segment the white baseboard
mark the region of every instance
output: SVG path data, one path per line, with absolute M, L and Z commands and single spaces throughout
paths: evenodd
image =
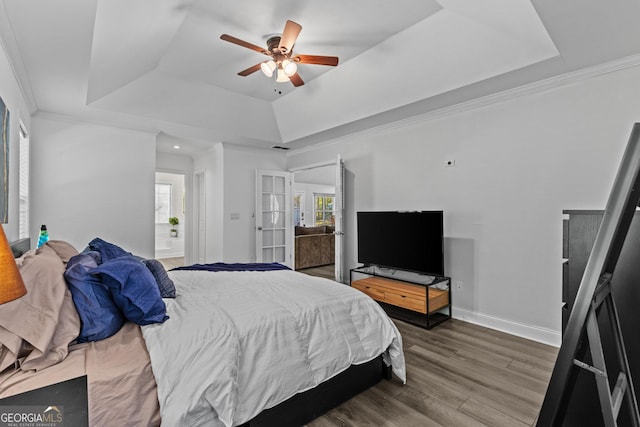
M 465 321 L 521 337 L 553 346 L 558 347 L 561 345 L 561 332 L 530 325 L 520 323 L 463 309 L 458 308 L 454 308 L 452 315 L 453 318 Z

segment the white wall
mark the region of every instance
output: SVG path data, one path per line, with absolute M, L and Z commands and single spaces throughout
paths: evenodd
M 8 223 L 3 225 L 4 230 L 8 240 L 13 241 L 18 239 L 19 234 L 19 124 L 21 119 L 29 132 L 31 125 L 31 118 L 27 103 L 21 91 L 20 87 L 11 67 L 3 46 L 0 41 L 0 96 L 10 112 L 9 163 L 9 184 Z M 32 243 L 36 245 L 38 234 L 32 235 Z
M 255 210 L 255 169 L 276 170 L 284 170 L 286 159 L 282 152 L 216 143 L 214 147 L 194 160 L 194 173 L 203 172 L 205 177 L 206 208 L 206 262 L 255 262 L 255 224 L 253 215 Z
M 224 207 L 223 211 L 224 245 L 224 252 L 223 261 L 228 262 L 256 262 L 255 243 L 255 201 L 256 169 L 276 171 L 285 170 L 286 157 L 281 151 L 262 149 L 256 149 L 226 144 L 224 148 Z
M 205 218 L 206 216 L 205 235 L 206 246 L 205 253 L 205 262 L 209 263 L 222 261 L 223 257 L 223 238 L 224 234 L 223 217 L 224 177 L 223 148 L 222 143 L 217 142 L 211 149 L 194 159 L 194 173 L 198 173 L 202 172 L 204 175 L 205 197 Z M 197 227 L 194 227 L 194 232 L 197 232 Z
M 189 156 L 176 153 L 172 154 L 163 152 L 156 152 L 156 170 L 164 172 L 181 173 L 190 174 L 193 170 L 193 159 Z
M 51 239 L 66 240 L 81 251 L 93 237 L 99 237 L 112 242 L 135 254 L 148 258 L 154 257 L 154 193 L 155 171 L 155 136 L 141 132 L 74 121 L 35 116 L 32 125 L 31 210 L 32 226 L 47 225 Z
M 633 124 L 640 119 L 640 97 L 635 89 L 640 83 L 640 68 L 636 67 L 564 86 L 432 119 L 426 118 L 341 139 L 321 148 L 290 152 L 287 163 L 290 168 L 331 160 L 339 153 L 346 161 L 346 268 L 356 266 L 356 214 L 357 210 L 440 209 L 445 210 L 445 270 L 454 280 L 463 282 L 462 290 L 453 289 L 454 316 L 554 344 L 560 343 L 562 209 L 603 209 Z M 455 159 L 455 167 L 445 167 L 445 160 Z

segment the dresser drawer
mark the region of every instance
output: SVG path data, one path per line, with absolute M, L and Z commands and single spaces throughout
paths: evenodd
M 421 313 L 427 314 L 427 295 L 429 300 L 429 312 L 432 313 L 448 305 L 449 303 L 449 292 L 445 290 L 441 290 L 421 285 L 412 284 L 396 280 L 378 277 L 369 277 L 362 279 L 353 281 L 351 286 L 365 293 L 375 300 Z
M 429 288 L 428 290 L 429 304 L 429 308 L 430 312 L 436 311 L 442 308 L 447 306 L 449 303 L 449 292 L 444 290 Z
M 351 286 L 363 292 L 368 295 L 372 298 L 379 301 L 384 301 L 385 294 L 381 290 L 374 286 L 370 286 L 365 283 L 356 281 Z
M 398 293 L 386 291 L 384 297 L 385 302 L 396 306 L 419 312 L 426 314 L 426 297 L 402 293 Z
M 369 271 L 369 267 L 351 270 L 350 285 L 364 293 L 373 299 L 379 302 L 388 315 L 429 329 L 451 318 L 451 311 L 450 278 L 442 276 L 436 277 L 428 283 L 428 278 L 412 276 L 415 281 L 402 280 L 396 277 L 392 278 Z M 366 276 L 354 281 L 353 272 Z M 391 271 L 390 276 L 396 273 Z

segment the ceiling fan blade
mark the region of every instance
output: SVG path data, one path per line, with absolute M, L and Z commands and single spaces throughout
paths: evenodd
M 270 56 L 270 53 L 264 48 L 242 40 L 227 34 L 222 34 L 220 37 L 222 40 L 250 49 Z
M 340 58 L 333 56 L 307 55 L 301 54 L 296 54 L 292 59 L 296 62 L 307 64 L 311 64 L 333 66 L 337 66 Z
M 296 87 L 303 85 L 304 85 L 304 82 L 297 72 L 291 76 L 289 78 L 292 84 Z
M 257 64 L 252 66 L 244 70 L 237 73 L 238 75 L 243 76 L 247 76 L 261 69 L 261 63 L 259 63 Z
M 279 47 L 283 53 L 287 53 L 291 51 L 300 32 L 301 32 L 302 26 L 294 21 L 287 20 L 279 43 Z

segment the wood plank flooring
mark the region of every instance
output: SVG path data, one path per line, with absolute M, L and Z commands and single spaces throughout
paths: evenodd
M 164 266 L 167 271 L 173 268 L 184 266 L 184 257 L 175 257 L 173 258 L 168 258 L 158 259 L 159 262 Z
M 334 280 L 335 276 L 335 265 L 333 264 L 328 265 L 303 269 L 296 270 L 296 271 L 313 276 L 317 276 L 326 278 Z
M 404 386 L 397 379 L 385 380 L 310 423 L 310 427 L 360 426 L 469 426 L 514 427 L 535 425 L 557 354 L 556 348 L 454 319 L 445 322 L 429 331 L 394 319 L 402 335 L 407 369 L 407 382 Z

